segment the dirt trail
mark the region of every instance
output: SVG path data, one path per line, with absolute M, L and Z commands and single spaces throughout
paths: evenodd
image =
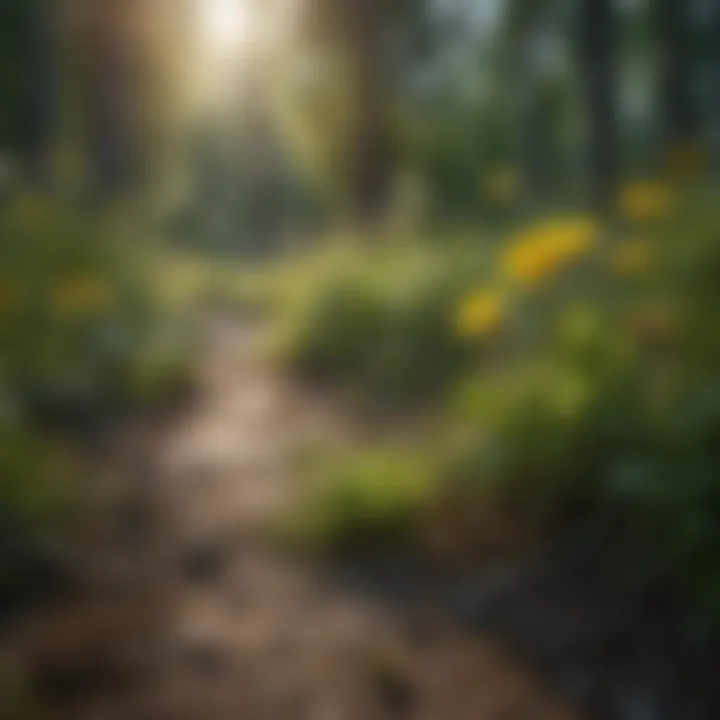
M 468 637 L 433 607 L 423 578 L 403 579 L 387 593 L 376 591 L 383 577 L 397 580 L 398 572 L 348 567 L 334 576 L 305 561 L 289 558 L 275 550 L 263 530 L 277 508 L 292 501 L 293 480 L 288 463 L 288 449 L 303 435 L 326 432 L 333 424 L 297 397 L 256 357 L 256 332 L 219 319 L 208 327 L 200 398 L 191 411 L 158 433 L 137 429 L 128 444 L 137 460 L 134 479 L 150 501 L 148 517 L 130 513 L 144 533 L 132 552 L 124 550 L 125 571 L 84 607 L 71 607 L 36 627 L 35 669 L 55 711 L 49 717 L 77 720 L 365 720 L 414 717 L 420 720 L 557 720 L 576 717 L 536 677 L 498 646 Z

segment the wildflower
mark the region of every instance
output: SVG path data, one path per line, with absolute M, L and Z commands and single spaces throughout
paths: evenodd
M 617 274 L 624 275 L 638 275 L 647 271 L 651 265 L 652 259 L 652 254 L 650 246 L 645 240 L 634 240 L 625 243 L 616 248 L 611 257 L 611 263 L 612 267 Z
M 674 198 L 671 189 L 667 184 L 657 181 L 639 181 L 628 185 L 620 191 L 618 200 L 619 208 L 622 214 L 629 219 L 638 222 L 645 222 L 655 220 L 663 217 L 670 213 L 674 204 Z
M 545 245 L 534 242 L 525 241 L 515 245 L 504 255 L 504 263 L 506 274 L 513 279 L 527 283 L 533 284 L 553 273 L 557 266 L 553 256 Z
M 485 290 L 481 290 L 472 294 L 464 301 L 459 309 L 456 321 L 458 333 L 464 337 L 469 337 L 489 334 L 496 330 L 502 323 L 505 312 L 505 305 L 503 301 L 496 293 Z
M 574 261 L 586 253 L 592 248 L 598 229 L 597 223 L 591 218 L 580 217 L 549 221 L 522 232 L 513 242 L 502 258 L 505 274 L 511 279 L 528 284 L 533 284 L 556 273 L 559 268 Z
M 483 180 L 483 190 L 489 199 L 499 204 L 506 204 L 511 202 L 517 198 L 521 193 L 521 179 L 519 174 L 516 169 L 509 167 L 498 167 L 489 172 Z
M 107 308 L 111 300 L 110 293 L 107 283 L 98 278 L 90 277 L 76 277 L 64 281 L 55 288 L 52 294 L 52 304 L 57 313 L 64 317 L 76 317 L 99 312 Z

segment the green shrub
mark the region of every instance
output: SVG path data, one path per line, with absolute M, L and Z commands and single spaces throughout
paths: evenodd
M 305 326 L 298 330 L 298 344 L 293 350 L 292 363 L 301 373 L 312 378 L 326 378 L 357 377 L 361 382 L 369 373 L 379 346 L 389 330 L 389 318 L 383 299 L 377 289 L 358 281 L 350 281 L 331 285 L 322 290 L 309 308 Z
M 64 531 L 78 509 L 76 493 L 79 489 L 82 473 L 81 466 L 65 446 L 40 435 L 17 418 L 4 417 L 0 425 L 0 599 L 15 592 L 20 592 L 23 574 L 27 564 L 31 562 L 38 542 L 51 540 Z
M 449 319 L 477 273 L 477 253 L 470 267 L 466 264 L 467 254 L 450 247 L 447 252 L 454 259 L 447 263 L 417 247 L 409 247 L 393 252 L 356 254 L 354 266 L 322 276 L 285 319 L 288 329 L 281 352 L 286 363 L 301 375 L 343 388 L 367 405 L 404 407 L 438 399 L 458 374 L 472 367 L 478 348 L 457 335 Z
M 117 407 L 133 403 L 135 390 L 132 380 L 138 374 L 132 366 L 145 362 L 146 347 L 155 345 L 159 336 L 167 336 L 169 326 L 151 291 L 151 284 L 134 243 L 110 236 L 99 221 L 48 197 L 20 196 L 0 211 L 0 363 L 7 380 L 28 410 L 38 417 L 57 419 L 112 413 Z M 141 400 L 145 389 L 137 388 Z
M 383 284 L 358 282 L 348 298 L 319 290 L 307 325 L 298 325 L 299 348 L 312 349 L 319 359 L 332 359 L 322 372 L 405 404 L 419 392 L 453 389 L 438 425 L 442 429 L 432 469 L 412 470 L 433 492 L 424 499 L 432 505 L 451 487 L 484 511 L 491 507 L 509 527 L 539 526 L 545 535 L 575 531 L 597 516 L 630 518 L 627 541 L 645 547 L 650 561 L 639 573 L 663 573 L 687 593 L 689 603 L 720 626 L 720 577 L 715 560 L 720 549 L 720 345 L 717 325 L 720 296 L 720 227 L 712 202 L 696 197 L 686 209 L 656 224 L 607 227 L 593 243 L 587 234 L 594 221 L 579 219 L 541 224 L 501 247 L 497 273 L 489 276 L 480 263 L 466 264 L 466 272 L 449 271 L 450 260 L 392 293 Z M 385 522 L 379 533 L 367 508 L 375 488 L 393 487 L 387 468 L 360 456 L 349 458 L 320 504 L 318 524 L 330 537 L 364 539 L 358 528 L 373 529 L 367 536 L 393 537 Z M 473 303 L 467 329 L 477 328 L 478 337 L 456 338 L 456 315 L 469 293 Z M 400 528 L 403 539 L 420 533 L 418 514 L 380 515 Z M 485 331 L 499 322 L 502 336 L 489 341 Z M 499 277 L 507 268 L 516 278 Z
M 618 511 L 632 519 L 630 531 L 636 542 L 645 543 L 653 562 L 641 572 L 663 572 L 691 595 L 693 603 L 709 607 L 720 618 L 720 577 L 711 560 L 720 550 L 720 443 L 720 346 L 715 329 L 720 296 L 713 258 L 720 246 L 720 226 L 708 220 L 712 210 L 695 208 L 660 227 L 646 230 L 651 263 L 618 266 L 608 259 L 628 256 L 622 239 L 608 239 L 593 259 L 591 280 L 573 288 L 571 294 L 557 281 L 533 291 L 543 330 L 522 352 L 505 357 L 501 367 L 481 369 L 458 386 L 448 420 L 462 441 L 446 450 L 446 475 L 462 475 L 468 485 L 497 497 L 521 517 L 547 520 L 550 530 L 573 510 L 575 529 L 588 519 L 587 513 Z M 513 311 L 527 315 L 529 309 L 518 302 Z
M 431 474 L 428 463 L 417 457 L 397 449 L 360 451 L 348 457 L 326 458 L 317 465 L 306 469 L 306 483 L 299 503 L 288 517 L 282 518 L 282 531 L 286 538 L 295 544 L 325 552 L 363 551 L 386 548 L 409 542 L 432 495 Z
M 7 200 L 0 210 L 0 593 L 22 591 L 23 577 L 32 571 L 36 545 L 51 546 L 69 530 L 67 523 L 90 495 L 88 472 L 79 463 L 73 447 L 77 439 L 125 409 L 159 403 L 184 390 L 191 379 L 189 348 L 176 322 L 169 323 L 157 305 L 152 286 L 133 239 L 113 236 L 107 223 L 56 199 L 22 194 Z

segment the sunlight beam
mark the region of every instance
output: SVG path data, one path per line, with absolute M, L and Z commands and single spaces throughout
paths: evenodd
M 252 31 L 247 0 L 198 0 L 198 27 L 204 52 L 211 56 L 225 58 L 234 56 L 250 38 Z

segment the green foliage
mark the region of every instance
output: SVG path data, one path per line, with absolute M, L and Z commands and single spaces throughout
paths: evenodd
M 308 481 L 300 503 L 282 523 L 281 530 L 286 539 L 296 544 L 323 552 L 347 552 L 366 551 L 409 542 L 432 494 L 431 476 L 428 463 L 421 459 L 390 448 L 359 452 L 351 457 L 326 458 L 306 469 Z
M 646 228 L 652 262 L 626 277 L 607 260 L 628 249 L 621 240 L 602 249 L 595 258 L 594 278 L 557 302 L 560 285 L 552 284 L 535 293 L 544 328 L 531 347 L 504 359 L 502 367 L 481 371 L 458 387 L 450 416 L 461 441 L 448 454 L 448 474 L 464 474 L 470 483 L 499 495 L 524 517 L 541 517 L 555 524 L 580 508 L 620 508 L 632 514 L 635 534 L 651 545 L 657 567 L 680 580 L 701 603 L 719 606 L 717 573 L 710 560 L 720 549 L 718 528 L 720 459 L 720 382 L 717 339 L 714 331 L 718 302 L 716 257 L 720 233 L 710 205 L 696 202 L 686 211 L 665 221 L 664 227 Z M 585 521 L 583 513 L 573 519 L 576 524 Z
M 60 422 L 76 413 L 96 415 L 142 399 L 146 389 L 143 379 L 136 388 L 135 379 L 147 376 L 145 371 L 152 357 L 156 369 L 164 363 L 170 375 L 175 375 L 180 347 L 171 341 L 133 246 L 105 236 L 98 222 L 47 198 L 25 195 L 10 203 L 0 215 L 0 337 L 3 349 L 0 359 L 5 379 L 27 409 L 40 415 L 55 415 Z M 169 378 L 168 386 L 175 386 L 175 378 Z
M 0 420 L 0 602 L 4 602 L 18 593 L 22 594 L 22 584 L 27 568 L 33 565 L 39 542 L 52 540 L 65 531 L 79 509 L 77 492 L 86 472 L 68 447 L 57 440 L 39 434 L 21 415 L 21 410 L 13 406 L 6 392 L 0 396 L 3 404 Z
M 341 373 L 362 376 L 369 372 L 377 340 L 387 334 L 389 324 L 383 301 L 378 289 L 369 284 L 351 280 L 329 285 L 321 290 L 314 304 L 310 308 L 306 328 L 301 334 L 298 345 L 293 353 L 293 361 L 301 372 L 310 376 L 320 378 Z
M 76 470 L 70 455 L 61 446 L 46 441 L 16 420 L 9 419 L 4 422 L 0 432 L 0 504 L 4 516 L 11 514 L 17 524 L 24 526 L 51 520 L 57 509 L 66 499 L 65 494 Z
M 43 35 L 45 21 L 43 3 L 36 0 L 5 0 L 0 7 L 0 103 L 3 108 L 3 116 L 0 120 L 0 145 L 5 150 L 25 152 L 36 144 L 45 128 L 39 127 L 48 120 L 42 114 L 48 110 L 43 95 L 48 93 L 49 77 L 42 75 L 49 69 L 42 64 L 48 59 L 42 53 L 48 49 L 42 45 L 46 39 Z
M 286 320 L 287 330 L 282 345 L 282 354 L 287 363 L 300 374 L 344 389 L 367 406 L 406 406 L 439 398 L 456 375 L 471 367 L 476 356 L 476 347 L 460 339 L 448 319 L 467 290 L 480 262 L 463 247 L 446 247 L 442 250 L 453 258 L 450 263 L 440 261 L 439 254 L 413 246 L 393 250 L 356 252 L 340 267 L 329 266 L 325 275 L 318 277 L 303 299 L 290 307 Z
M 360 487 L 407 487 L 406 472 L 415 473 L 419 486 L 432 489 L 424 498 L 432 507 L 451 486 L 476 507 L 492 508 L 495 521 L 521 528 L 539 528 L 544 536 L 578 530 L 593 514 L 612 513 L 631 518 L 629 532 L 634 543 L 645 544 L 653 558 L 651 572 L 661 572 L 674 579 L 706 617 L 719 615 L 720 601 L 715 559 L 720 548 L 720 381 L 717 324 L 720 230 L 711 199 L 702 188 L 692 189 L 679 213 L 666 206 L 662 223 L 627 220 L 606 231 L 601 242 L 584 245 L 584 261 L 560 271 L 541 254 L 533 243 L 564 249 L 568 239 L 559 234 L 572 225 L 545 225 L 522 235 L 520 249 L 499 247 L 501 260 L 512 250 L 515 270 L 533 271 L 502 291 L 502 337 L 471 342 L 458 345 L 455 315 L 470 288 L 499 286 L 500 278 L 490 279 L 483 263 L 462 262 L 467 274 L 434 269 L 406 285 L 395 277 L 392 294 L 373 272 L 370 280 L 335 278 L 331 291 L 319 287 L 307 323 L 296 325 L 299 339 L 290 360 L 316 363 L 321 377 L 355 383 L 365 391 L 406 403 L 420 388 L 448 394 L 430 476 L 408 457 L 383 466 L 353 455 L 334 475 L 330 500 L 323 494 L 321 517 L 326 539 L 342 538 L 345 530 L 358 540 L 383 536 L 368 519 Z M 407 521 L 418 522 L 413 499 L 400 495 L 407 507 L 398 523 L 407 538 Z M 479 317 L 477 329 L 482 334 L 487 317 Z
M 170 399 L 186 388 L 190 380 L 188 349 L 178 340 L 175 325 L 167 323 L 156 302 L 132 241 L 119 242 L 105 223 L 50 197 L 19 194 L 7 198 L 0 212 L 0 592 L 17 590 L 38 539 L 52 538 L 63 529 L 88 493 L 78 490 L 89 478 L 89 470 L 79 463 L 75 440 L 129 408 L 146 407 Z

